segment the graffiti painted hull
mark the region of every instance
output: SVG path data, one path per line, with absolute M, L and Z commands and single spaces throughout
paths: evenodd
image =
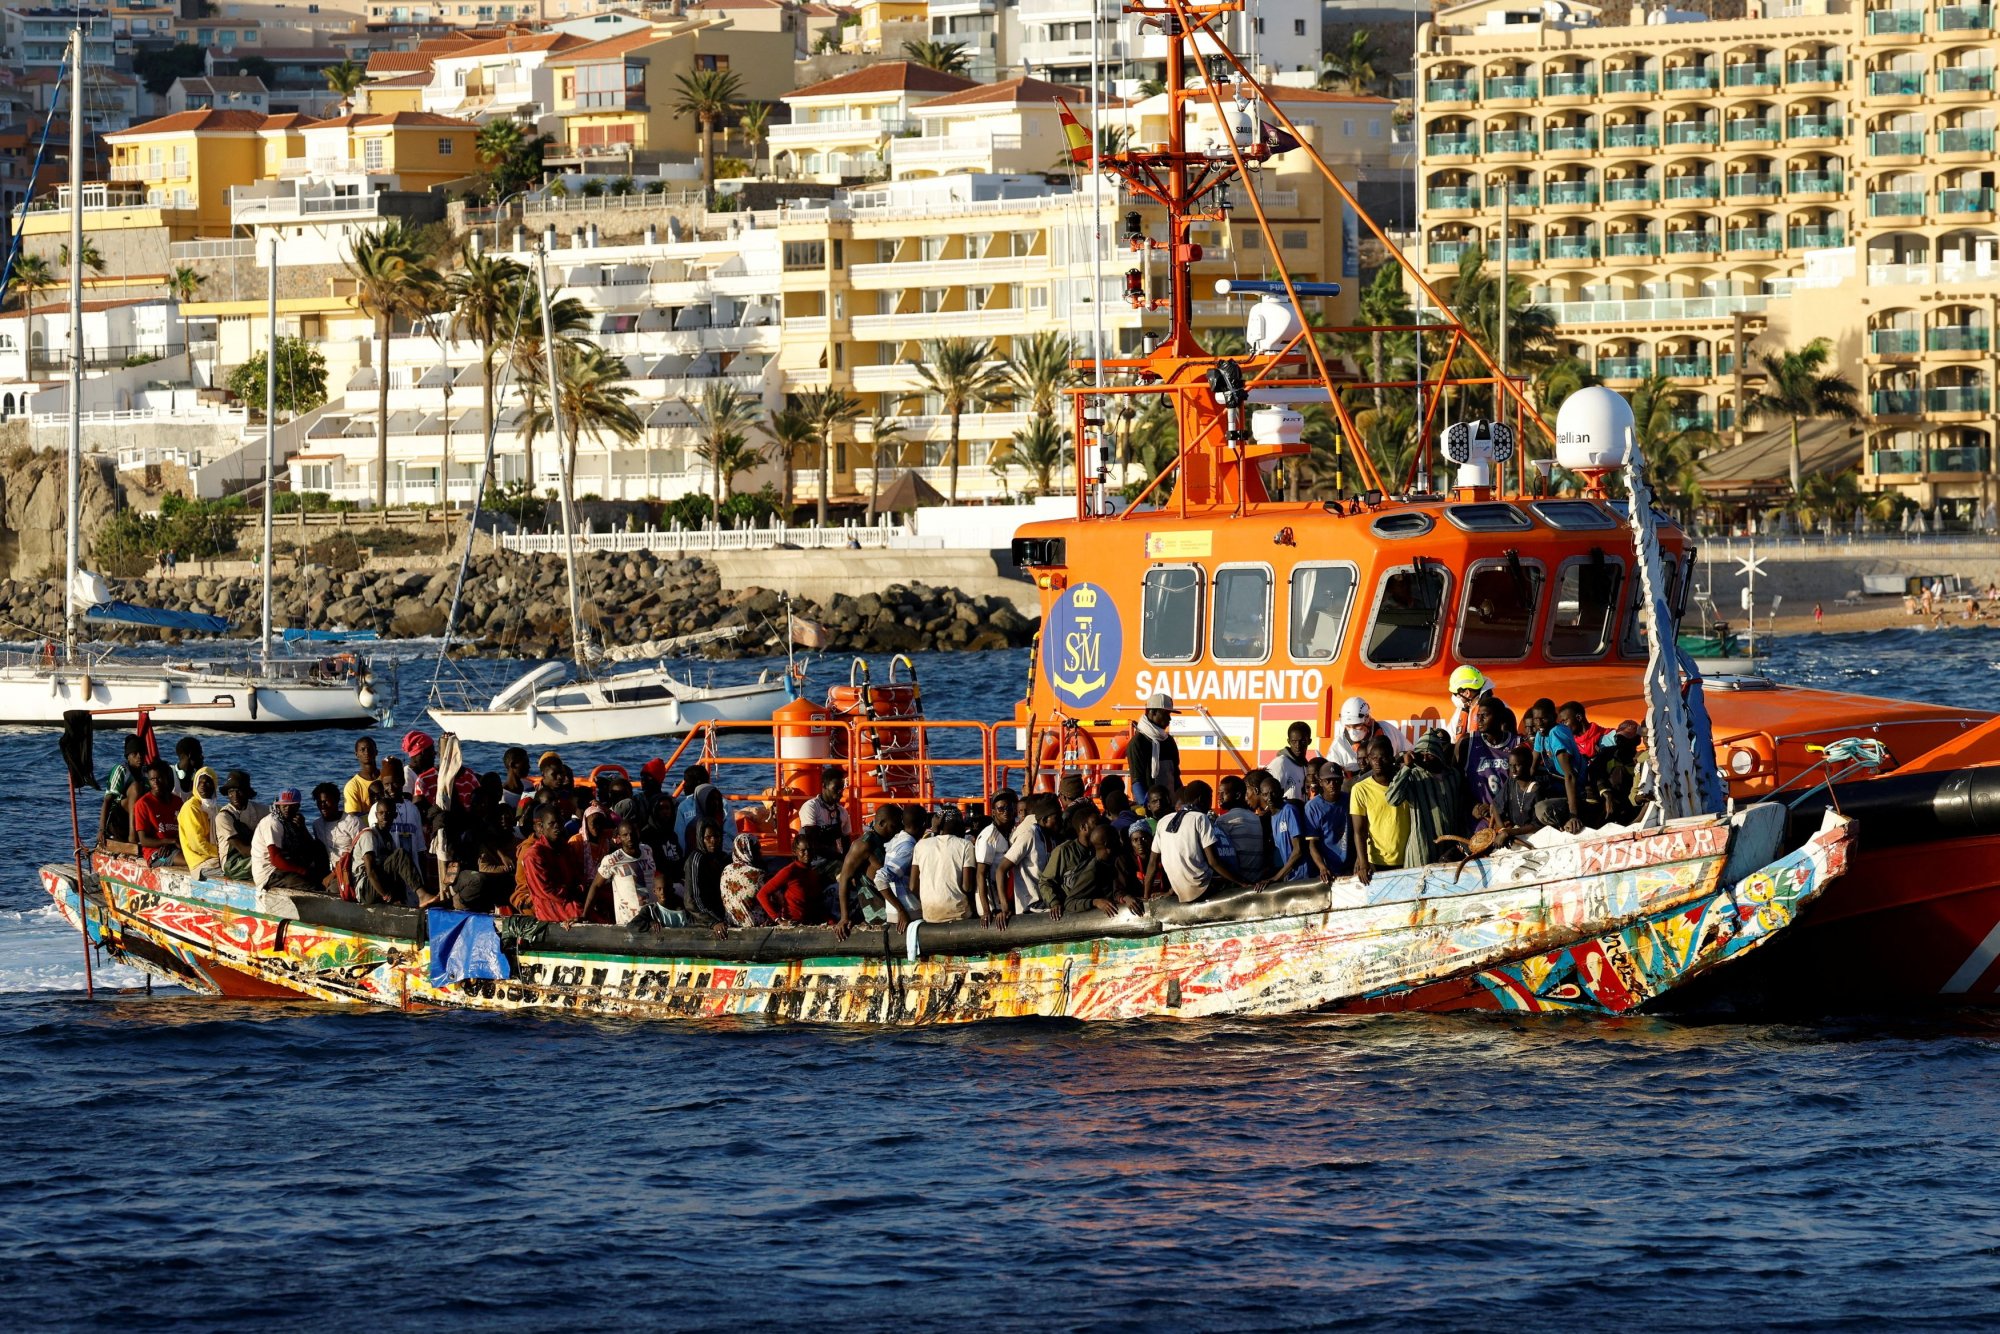
M 504 1010 L 540 1009 L 632 1018 L 754 1017 L 847 1024 L 927 1024 L 1038 1016 L 1093 1020 L 1283 1014 L 1332 1009 L 1464 1009 L 1625 1012 L 1652 1001 L 1687 979 L 1752 951 L 1778 933 L 1843 870 L 1853 827 L 1836 815 L 1805 845 L 1780 857 L 1776 808 L 1754 808 L 1731 819 L 1683 821 L 1653 830 L 1610 831 L 1549 847 L 1511 849 L 1469 865 L 1379 873 L 1368 886 L 1347 880 L 1260 891 L 1211 902 L 1155 905 L 1152 914 L 1018 919 L 1002 934 L 976 923 L 926 924 L 909 933 L 875 930 L 838 943 L 824 928 L 635 932 L 609 927 L 550 928 L 509 945 L 502 976 L 446 977 L 448 958 L 432 959 L 427 914 L 254 889 L 99 854 L 95 886 L 81 895 L 70 867 L 45 867 L 44 883 L 61 909 L 114 954 L 199 991 L 240 996 L 278 994 L 330 1001 Z

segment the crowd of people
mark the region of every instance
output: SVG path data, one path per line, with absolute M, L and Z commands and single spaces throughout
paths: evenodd
M 843 938 L 857 926 L 980 920 L 999 930 L 1020 914 L 1143 911 L 1147 899 L 1170 895 L 1184 903 L 1236 889 L 1353 876 L 1453 859 L 1480 829 L 1518 835 L 1545 826 L 1569 830 L 1631 820 L 1644 796 L 1636 723 L 1600 728 L 1580 703 L 1537 699 L 1518 717 L 1475 668 L 1457 669 L 1443 725 L 1411 738 L 1375 719 L 1366 699 L 1350 698 L 1318 750 L 1310 723 L 1291 723 L 1284 748 L 1262 769 L 1181 783 L 1171 699 L 1153 696 L 1126 752 L 1127 774 L 1064 774 L 1052 792 L 995 791 L 985 802 L 875 803 L 858 825 L 842 767 L 823 768 L 816 792 L 797 807 L 789 857 L 772 859 L 753 819 L 731 821 L 724 796 L 702 764 L 691 765 L 671 793 L 665 761 L 647 761 L 636 782 L 609 765 L 581 784 L 556 751 L 506 750 L 501 771 L 479 774 L 462 764 L 455 739 L 408 732 L 398 755 L 382 756 L 369 736 L 355 741 L 355 773 L 311 790 L 280 789 L 265 806 L 245 771 L 208 768 L 200 740 L 183 737 L 171 762 L 150 759 L 147 740 L 129 736 L 102 803 L 99 843 L 208 876 L 358 901 L 638 927 L 828 925 Z

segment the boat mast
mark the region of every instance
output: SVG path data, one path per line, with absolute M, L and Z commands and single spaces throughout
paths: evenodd
M 546 267 L 546 247 L 537 246 L 537 276 L 551 427 L 559 450 L 564 551 L 568 602 L 572 631 L 573 656 L 579 673 L 588 673 L 587 639 L 582 621 L 575 555 L 575 524 L 573 510 L 571 456 L 562 427 L 557 352 L 553 331 Z
M 276 386 L 278 374 L 277 281 L 277 234 L 275 228 L 271 237 L 267 289 L 267 334 L 269 341 L 267 357 L 266 417 L 262 528 L 263 544 L 262 575 L 262 607 L 260 637 L 260 660 L 268 667 L 270 655 L 272 627 L 273 542 Z
M 82 88 L 84 44 L 84 28 L 81 22 L 72 31 L 70 59 L 70 235 L 69 340 L 68 433 L 66 457 L 67 496 L 65 558 L 65 659 L 75 659 L 77 611 L 76 583 L 80 558 L 79 532 L 81 503 L 82 427 L 80 398 L 82 385 L 82 305 L 81 270 L 84 256 L 82 214 L 83 134 Z

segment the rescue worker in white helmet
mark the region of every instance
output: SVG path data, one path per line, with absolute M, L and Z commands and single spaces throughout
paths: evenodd
M 1493 694 L 1492 682 L 1478 668 L 1468 665 L 1461 665 L 1452 672 L 1449 679 L 1450 702 L 1447 707 L 1445 729 L 1454 744 L 1479 729 L 1474 713 L 1480 699 Z
M 1381 724 L 1374 719 L 1369 704 L 1363 697 L 1349 697 L 1343 704 L 1336 726 L 1324 749 L 1327 762 L 1339 765 L 1351 780 L 1367 768 L 1366 754 L 1370 742 L 1377 735 L 1385 737 L 1396 755 L 1401 755 L 1409 746 L 1399 729 Z

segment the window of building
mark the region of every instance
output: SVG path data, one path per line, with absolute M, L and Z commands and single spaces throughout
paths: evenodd
M 699 70 L 725 70 L 729 68 L 729 56 L 725 54 L 696 54 L 695 59 L 695 68 Z
M 885 239 L 877 241 L 876 245 L 877 263 L 883 263 L 894 262 L 898 241 Z
M 1420 566 L 1395 567 L 1383 575 L 1368 633 L 1364 659 L 1376 667 L 1425 666 L 1435 658 L 1449 579 L 1443 567 L 1429 562 Z
M 1265 31 L 1265 21 L 1261 18 L 1254 19 L 1254 30 L 1257 35 L 1263 35 Z
M 972 310 L 983 310 L 989 307 L 994 289 L 991 285 L 972 285 L 967 287 L 967 309 Z
M 1263 247 L 1262 235 L 1260 231 L 1250 228 L 1245 228 L 1240 231 L 1239 245 L 1242 250 L 1259 250 Z
M 1029 286 L 1026 290 L 1027 308 L 1031 311 L 1046 311 L 1049 306 L 1049 289 L 1045 286 Z
M 1282 248 L 1289 250 L 1303 250 L 1309 247 L 1309 234 L 1303 230 L 1286 230 L 1281 233 L 1280 242 Z
M 1609 647 L 1611 631 L 1623 577 L 1623 564 L 1598 552 L 1589 557 L 1574 557 L 1559 566 L 1547 639 L 1547 655 L 1553 659 L 1573 660 L 1599 657 Z
M 920 310 L 925 313 L 937 313 L 944 309 L 947 293 L 947 289 L 941 287 L 920 289 Z
M 1288 652 L 1297 661 L 1332 661 L 1337 654 L 1355 590 L 1356 574 L 1352 566 L 1313 564 L 1294 566 L 1290 579 L 1288 630 Z
M 385 159 L 384 140 L 379 137 L 366 139 L 363 144 L 363 162 L 365 170 L 374 171 L 383 169 Z
M 836 238 L 832 241 L 832 269 L 841 270 L 844 266 L 844 251 L 842 239 Z
M 1142 657 L 1151 662 L 1191 662 L 1200 654 L 1202 573 L 1198 567 L 1174 566 L 1150 568 L 1143 581 L 1141 644 Z
M 946 244 L 946 238 L 942 236 L 927 236 L 921 238 L 920 251 L 922 260 L 926 262 L 941 260 Z
M 1214 577 L 1214 608 L 1211 630 L 1211 653 L 1217 661 L 1261 662 L 1269 657 L 1269 633 L 1272 574 L 1266 567 L 1226 566 L 1217 570 Z
M 1469 571 L 1457 640 L 1458 657 L 1467 660 L 1513 661 L 1525 657 L 1530 647 L 1543 577 L 1541 566 L 1512 558 L 1476 562 Z
M 1307 25 L 1305 20 L 1296 18 L 1293 22 L 1294 36 L 1305 36 L 1307 33 Z
M 788 241 L 783 244 L 783 266 L 788 270 L 801 270 L 822 268 L 825 263 L 825 246 L 823 241 Z
M 454 152 L 454 141 L 449 138 L 439 138 L 437 142 L 437 152 L 439 156 L 452 156 Z
M 895 314 L 904 294 L 900 288 L 878 292 L 877 297 L 878 314 L 887 315 Z
M 844 293 L 836 292 L 833 296 L 832 316 L 837 321 L 846 319 Z

